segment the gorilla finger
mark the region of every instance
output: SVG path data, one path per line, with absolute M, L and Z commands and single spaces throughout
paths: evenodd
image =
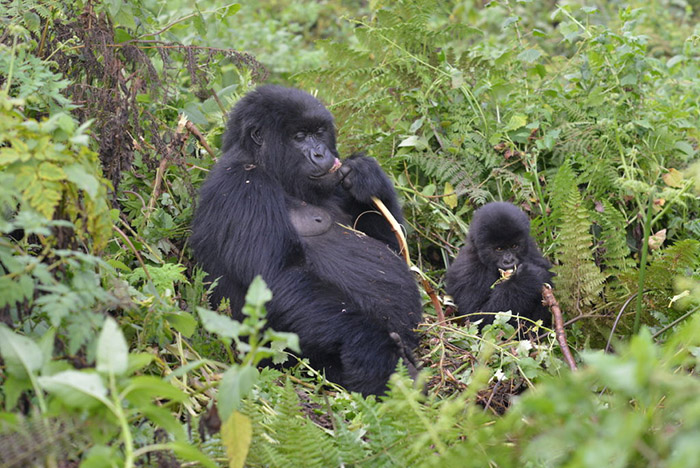
M 349 177 L 352 171 L 352 167 L 347 164 L 343 164 L 338 171 L 339 175 L 340 181 L 345 189 L 350 189 L 352 186 L 352 177 Z

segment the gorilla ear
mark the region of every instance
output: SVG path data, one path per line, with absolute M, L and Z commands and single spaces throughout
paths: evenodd
M 258 146 L 262 146 L 263 142 L 263 139 L 257 126 L 250 131 L 250 136 L 254 143 L 258 145 Z

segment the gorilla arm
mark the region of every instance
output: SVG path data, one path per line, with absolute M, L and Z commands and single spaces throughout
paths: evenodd
M 512 310 L 513 315 L 529 316 L 533 320 L 544 318 L 532 313 L 542 308 L 541 286 L 550 279 L 551 275 L 546 269 L 532 263 L 524 262 L 506 278 L 496 281 L 492 286 L 491 293 L 488 298 L 479 309 L 484 312 L 495 312 Z M 548 320 L 544 320 L 546 325 Z
M 381 241 L 392 247 L 395 251 L 399 251 L 399 246 L 390 224 L 377 210 L 372 200 L 373 197 L 379 198 L 399 223 L 404 223 L 400 205 L 391 181 L 374 158 L 368 157 L 362 154 L 354 154 L 343 162 L 343 166 L 339 170 L 342 182 L 335 194 L 341 198 L 341 205 L 346 213 L 350 214 L 354 224 L 353 228 Z

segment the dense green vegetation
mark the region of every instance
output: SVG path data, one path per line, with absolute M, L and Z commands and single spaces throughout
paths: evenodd
M 694 0 L 582 2 L 384 0 L 248 1 L 237 4 L 153 0 L 101 2 L 14 0 L 0 6 L 0 466 L 263 466 L 700 467 L 700 315 L 700 3 Z M 581 369 L 569 372 L 553 333 L 544 329 L 540 341 L 519 341 L 504 319 L 480 332 L 457 321 L 439 324 L 427 293 L 420 355 L 424 366 L 418 386 L 401 370 L 392 378 L 390 394 L 379 399 L 349 394 L 283 351 L 297 347 L 296 336 L 264 329 L 264 305 L 271 295 L 261 281 L 251 286 L 243 324 L 208 306 L 203 273 L 194 265 L 187 242 L 197 190 L 217 154 L 226 114 L 239 97 L 261 82 L 283 83 L 316 92 L 336 116 L 341 154 L 362 150 L 377 158 L 393 179 L 404 204 L 411 258 L 442 300 L 444 270 L 461 245 L 473 210 L 489 200 L 509 200 L 529 212 L 537 242 L 556 268 L 555 293 L 563 309 L 568 341 Z M 257 369 L 258 362 L 292 360 L 289 370 Z

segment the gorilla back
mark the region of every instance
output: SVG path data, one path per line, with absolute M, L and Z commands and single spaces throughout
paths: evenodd
M 302 352 L 316 368 L 324 370 L 328 379 L 365 394 L 382 394 L 400 356 L 410 361 L 418 339 L 414 330 L 420 319 L 420 297 L 412 274 L 396 252 L 397 244 L 389 224 L 372 208 L 372 197 L 378 197 L 398 220 L 402 220 L 399 204 L 390 181 L 374 159 L 361 155 L 353 155 L 341 164 L 337 156 L 333 118 L 328 110 L 316 99 L 303 91 L 275 86 L 262 86 L 241 99 L 231 113 L 223 144 L 224 153 L 201 188 L 191 239 L 196 258 L 212 279 L 220 278 L 212 299 L 217 304 L 222 297 L 230 298 L 234 315 L 239 319 L 246 291 L 254 276 L 261 275 L 273 292 L 273 298 L 267 306 L 269 324 L 273 329 L 298 333 Z

